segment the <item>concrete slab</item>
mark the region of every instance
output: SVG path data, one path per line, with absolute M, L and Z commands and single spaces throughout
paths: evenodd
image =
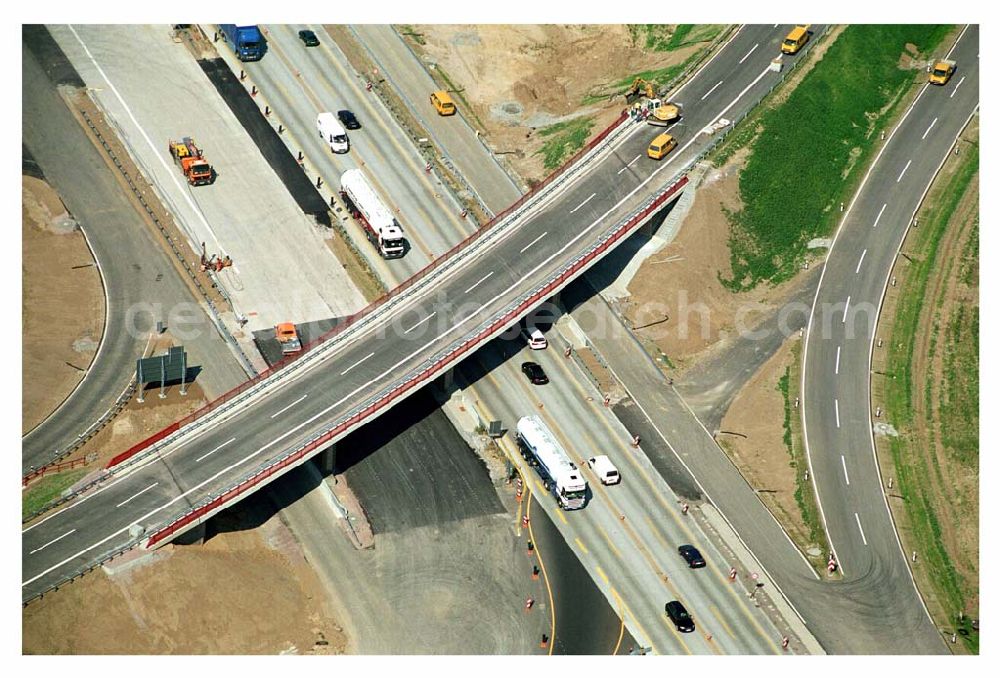
M 145 174 L 157 185 L 161 196 L 195 245 L 205 242 L 209 254 L 230 255 L 236 263 L 220 274 L 239 314 L 248 318 L 248 330 L 264 329 L 282 321 L 304 322 L 349 314 L 365 305 L 363 299 L 323 241 L 323 230 L 301 211 L 184 45 L 172 42 L 168 26 L 52 26 L 52 34 L 91 89 L 91 93 L 117 126 L 120 135 Z M 212 186 L 189 187 L 170 159 L 166 142 L 184 136 L 194 137 L 219 175 Z

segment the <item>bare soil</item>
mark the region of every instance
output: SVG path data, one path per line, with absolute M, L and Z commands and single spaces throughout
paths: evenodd
M 631 325 L 640 328 L 667 315 L 670 320 L 635 331 L 641 339 L 655 344 L 675 368 L 674 376 L 683 376 L 687 369 L 713 352 L 725 349 L 728 338 L 735 337 L 738 327 L 752 328 L 763 313 L 783 304 L 801 283 L 801 274 L 778 286 L 761 285 L 745 293 L 734 294 L 720 283 L 720 277 L 731 278 L 729 247 L 730 227 L 726 213 L 740 209 L 739 174 L 746 154 L 740 150 L 724 167 L 709 170 L 697 191 L 696 197 L 674 241 L 644 262 L 629 285 L 630 297 L 621 301 L 619 306 Z
M 499 152 L 511 151 L 507 157 L 519 175 L 527 181 L 540 179 L 548 174 L 537 152 L 543 143 L 533 131 L 556 123 L 587 115 L 595 116 L 594 134 L 603 129 L 617 117 L 626 104 L 621 95 L 584 106 L 587 95 L 606 91 L 616 83 L 637 73 L 680 64 L 707 43 L 697 43 L 667 52 L 648 52 L 640 43 L 634 46 L 627 25 L 416 25 L 410 28 L 420 36 L 420 44 L 409 39 L 411 46 L 437 67 L 443 70 L 473 110 L 469 118 L 474 125 L 482 127 L 492 147 Z
M 22 611 L 22 651 L 26 654 L 342 654 L 348 641 L 341 627 L 331 615 L 324 588 L 302 554 L 290 531 L 274 516 L 258 529 L 221 533 L 199 546 L 167 546 L 130 564 L 111 561 L 108 568 L 97 570 L 27 606 Z
M 782 346 L 742 388 L 727 411 L 721 423 L 718 441 L 765 504 L 800 549 L 812 560 L 821 565 L 826 545 L 813 542 L 795 495 L 799 479 L 805 468 L 798 468 L 783 439 L 785 410 L 784 396 L 779 388 L 779 381 L 790 367 L 790 398 L 794 401 L 797 385 L 801 340 L 797 334 L 786 340 Z M 796 411 L 792 410 L 793 445 L 800 445 Z
M 82 233 L 54 190 L 45 181 L 27 176 L 22 176 L 22 434 L 37 426 L 59 406 L 83 378 L 97 352 L 104 329 L 105 299 L 99 271 Z

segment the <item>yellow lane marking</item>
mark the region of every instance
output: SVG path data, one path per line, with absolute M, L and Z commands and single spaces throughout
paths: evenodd
M 595 566 L 597 572 L 606 584 L 609 583 L 609 579 L 600 566 Z
M 616 556 L 620 559 L 622 558 L 621 554 L 617 547 L 616 547 L 603 527 L 597 524 L 597 528 L 606 542 L 609 548 L 613 551 Z
M 722 616 L 715 604 L 710 605 L 710 609 L 716 618 L 724 628 L 729 636 L 735 639 L 735 636 L 732 630 Z
M 665 612 L 660 615 L 660 619 L 668 629 L 675 637 L 680 644 L 686 654 L 691 655 L 692 653 L 680 634 L 677 630 L 672 620 L 671 621 Z
M 625 627 L 625 617 L 624 610 L 622 607 L 622 601 L 621 599 L 613 587 L 611 587 L 611 593 L 619 605 L 620 629 L 618 638 L 615 646 L 611 654 L 613 656 L 617 655 L 622 643 Z
M 589 551 L 582 540 L 578 537 L 576 537 L 575 540 L 576 543 L 580 548 L 583 552 L 589 554 Z
M 549 649 L 548 654 L 552 655 L 554 649 L 556 634 L 556 615 L 553 595 L 541 553 L 535 540 L 530 520 L 531 503 L 530 505 L 531 494 L 525 499 L 528 503 L 526 511 L 526 515 L 529 519 L 528 528 L 530 537 L 535 547 L 535 551 L 544 579 L 549 598 L 550 616 L 551 623 Z

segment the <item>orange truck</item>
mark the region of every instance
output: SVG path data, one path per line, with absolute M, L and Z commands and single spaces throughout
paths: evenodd
M 280 323 L 275 327 L 276 337 L 282 349 L 283 354 L 290 354 L 299 352 L 302 347 L 294 324 L 289 322 L 284 323 Z
M 189 184 L 195 186 L 213 183 L 214 177 L 214 172 L 211 166 L 204 158 L 201 150 L 190 137 L 185 137 L 179 142 L 169 141 L 169 150 L 175 162 L 181 169 Z

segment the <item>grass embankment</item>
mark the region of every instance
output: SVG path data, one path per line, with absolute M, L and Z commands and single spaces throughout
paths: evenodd
M 567 158 L 584 146 L 590 137 L 590 133 L 595 123 L 594 116 L 586 116 L 548 126 L 539 130 L 538 134 L 542 137 L 547 139 L 536 154 L 542 155 L 544 159 L 543 163 L 546 170 L 553 170 L 559 168 Z
M 879 134 L 895 116 L 912 87 L 923 81 L 923 71 L 900 66 L 929 56 L 949 31 L 950 26 L 898 25 L 853 25 L 846 28 L 821 59 L 786 98 L 779 97 L 753 115 L 714 158 L 719 165 L 739 147 L 749 144 L 749 156 L 740 176 L 740 196 L 744 207 L 730 216 L 732 228 L 730 244 L 733 278 L 721 281 L 734 291 L 750 289 L 762 282 L 779 283 L 791 277 L 806 257 L 805 245 L 810 239 L 831 234 L 840 213 L 837 206 L 851 195 L 878 146 Z M 908 44 L 917 48 L 907 53 Z
M 797 416 L 793 402 L 797 397 L 800 382 L 801 344 L 797 343 L 792 350 L 792 359 L 784 374 L 778 381 L 777 388 L 782 394 L 784 401 L 783 443 L 790 458 L 789 464 L 795 471 L 795 486 L 794 497 L 799 509 L 801 520 L 807 532 L 807 543 L 802 543 L 797 537 L 797 530 L 789 530 L 790 534 L 811 563 L 816 567 L 822 569 L 826 562 L 825 556 L 830 550 L 826 533 L 823 527 L 812 483 L 807 477 L 808 464 L 805 458 L 801 427 L 801 419 Z M 819 556 L 811 554 L 809 549 L 818 549 Z
M 22 520 L 57 498 L 65 490 L 82 478 L 89 471 L 86 469 L 76 469 L 47 475 L 30 484 L 27 489 L 22 492 Z
M 974 565 L 978 546 L 974 528 L 978 510 L 979 425 L 978 210 L 960 210 L 963 201 L 978 200 L 978 186 L 973 181 L 978 171 L 978 145 L 967 145 L 953 174 L 934 188 L 919 219 L 919 228 L 911 231 L 904 246 L 908 257 L 899 274 L 900 282 L 894 317 L 886 321 L 892 329 L 882 386 L 887 420 L 898 429 L 899 435 L 881 443 L 881 449 L 889 448 L 902 503 L 894 505 L 902 517 L 901 534 L 906 548 L 920 554 L 914 570 L 921 588 L 931 587 L 937 603 L 928 601 L 939 627 L 955 628 L 968 651 L 979 654 L 979 634 L 971 630 L 970 619 L 978 616 L 978 567 Z M 963 229 L 970 231 L 958 257 L 947 249 L 948 239 L 961 238 Z M 967 542 L 961 538 L 962 528 L 972 520 L 973 533 Z M 962 623 L 955 622 L 960 612 L 966 615 Z

